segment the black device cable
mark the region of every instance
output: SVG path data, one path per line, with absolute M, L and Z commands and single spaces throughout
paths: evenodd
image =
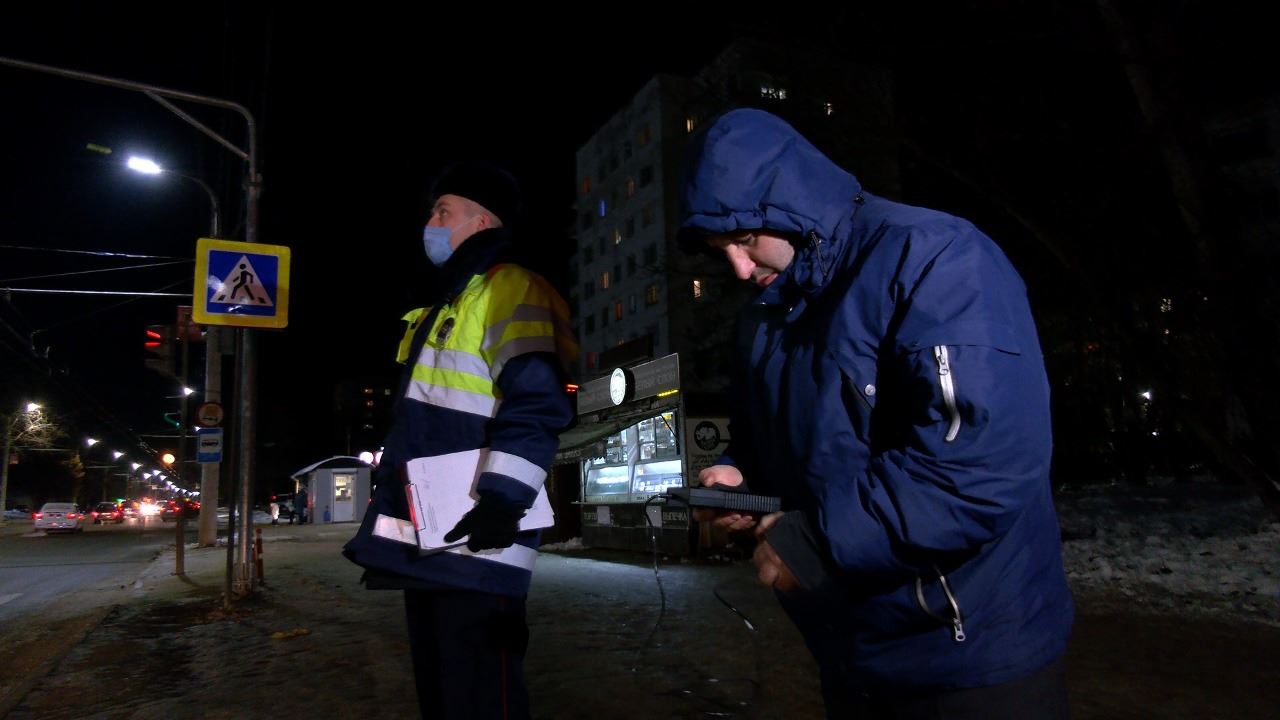
M 649 498 L 644 504 L 644 514 L 649 531 L 653 553 L 653 568 L 660 595 L 660 607 L 658 615 L 646 638 L 637 648 L 632 673 L 638 672 L 640 656 L 650 644 L 664 618 L 667 604 L 665 592 L 658 566 L 658 551 L 656 527 L 653 523 L 648 511 L 651 504 L 658 501 L 673 501 L 683 505 L 692 513 L 692 509 L 684 498 L 664 493 Z M 748 631 L 755 635 L 757 629 L 747 616 L 724 598 L 720 591 L 725 582 L 711 590 L 717 600 L 743 620 Z M 753 691 L 749 700 L 741 701 L 739 707 L 731 708 L 735 712 L 752 703 L 758 688 L 758 680 L 750 680 Z M 733 716 L 734 712 L 719 712 L 705 711 L 704 715 L 713 717 L 724 716 Z M 760 672 L 760 659 L 758 651 L 755 655 L 755 668 L 758 679 Z M 718 701 L 704 697 L 703 700 L 718 705 Z M 730 707 L 724 706 L 725 711 Z
M 649 531 L 653 555 L 653 568 L 660 595 L 660 610 L 653 626 L 638 650 L 637 654 L 649 645 L 664 617 L 667 605 L 665 591 L 660 574 L 658 564 L 658 550 L 656 529 L 649 514 L 649 505 L 657 501 L 673 501 L 683 504 L 692 512 L 692 508 L 681 498 L 664 493 L 655 495 L 644 503 L 644 514 Z M 757 628 L 745 614 L 724 598 L 720 591 L 720 585 L 711 590 L 717 600 L 742 620 L 748 631 L 756 632 Z

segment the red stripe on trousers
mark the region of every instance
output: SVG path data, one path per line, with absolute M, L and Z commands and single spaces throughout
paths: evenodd
M 501 679 L 502 718 L 506 720 L 508 716 L 507 672 L 507 652 L 504 645 L 500 653 L 501 663 L 501 667 L 500 671 Z M 499 606 L 500 612 L 505 612 L 505 598 L 499 598 Z

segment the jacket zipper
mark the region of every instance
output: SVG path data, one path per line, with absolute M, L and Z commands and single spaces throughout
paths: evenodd
M 952 618 L 948 619 L 941 616 L 929 609 L 924 596 L 922 579 L 917 575 L 916 586 L 916 596 L 918 604 L 924 612 L 940 622 L 951 626 L 954 641 L 960 643 L 965 642 L 966 636 L 963 625 L 963 617 L 959 606 L 946 577 L 934 566 L 934 570 L 937 574 L 941 586 L 952 610 Z
M 961 419 L 957 407 L 954 383 L 950 368 L 948 351 L 945 345 L 934 346 L 934 352 L 938 367 L 938 376 L 943 397 L 950 419 L 950 424 L 944 439 L 947 443 L 954 441 L 960 429 Z

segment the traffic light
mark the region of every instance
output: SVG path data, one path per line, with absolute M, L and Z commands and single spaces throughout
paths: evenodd
M 145 331 L 144 348 L 146 352 L 144 363 L 145 367 L 166 376 L 176 376 L 175 360 L 173 349 L 173 326 L 167 325 L 148 325 Z

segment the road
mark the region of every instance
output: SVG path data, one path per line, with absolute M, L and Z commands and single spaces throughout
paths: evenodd
M 89 609 L 112 601 L 112 594 L 102 591 L 122 589 L 166 546 L 174 544 L 174 524 L 150 518 L 145 524 L 135 520 L 117 525 L 89 525 L 80 533 L 46 535 L 29 532 L 19 534 L 14 527 L 0 533 L 0 627 L 11 628 L 20 627 L 28 614 L 39 610 L 43 616 L 50 608 L 74 604 L 79 610 Z M 187 542 L 193 542 L 195 531 L 194 523 L 187 523 Z
M 153 517 L 144 522 L 132 520 L 120 525 L 85 526 L 84 532 L 48 535 L 33 531 L 30 522 L 11 521 L 0 527 L 0 649 L 7 661 L 0 665 L 0 717 L 30 686 L 31 682 L 45 674 L 117 605 L 132 599 L 141 591 L 133 589 L 133 583 L 164 548 L 172 546 L 175 540 L 174 524 Z M 195 541 L 195 523 L 187 523 L 186 542 Z

